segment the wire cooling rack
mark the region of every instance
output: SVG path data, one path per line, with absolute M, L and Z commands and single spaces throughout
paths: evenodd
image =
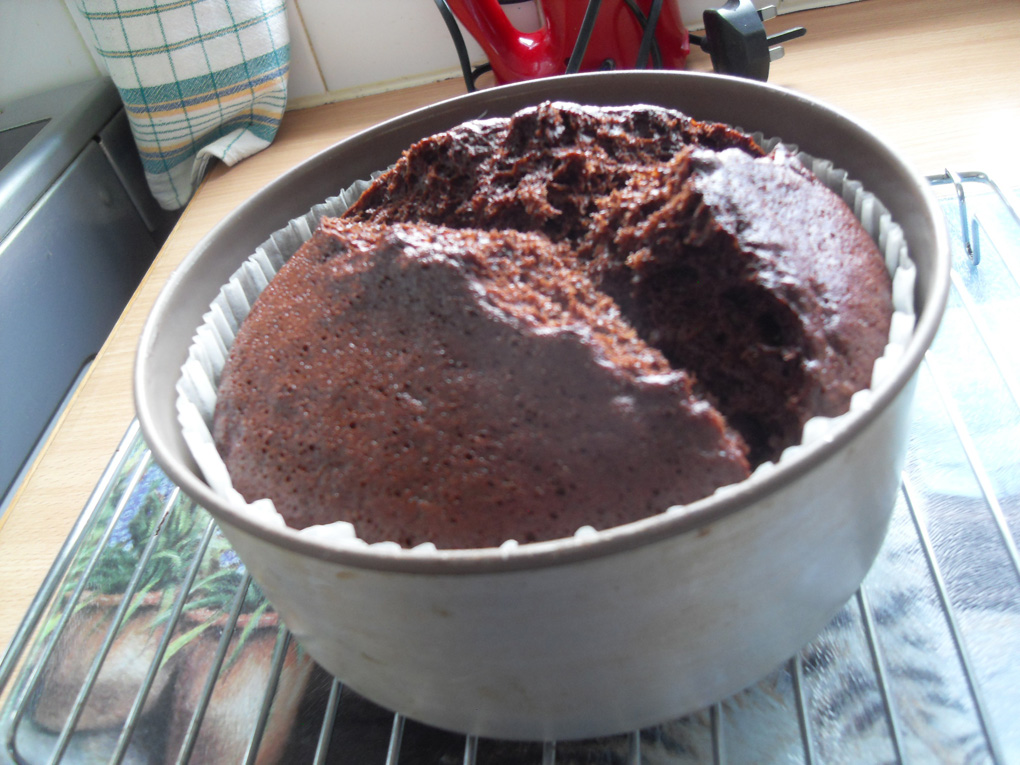
M 90 762 L 429 763 L 553 763 L 848 762 L 1020 762 L 1020 357 L 1014 331 L 1020 324 L 1020 217 L 1012 197 L 982 173 L 948 173 L 929 179 L 943 206 L 955 253 L 947 317 L 919 372 L 912 437 L 901 488 L 884 548 L 860 589 L 815 640 L 757 684 L 703 711 L 653 728 L 590 741 L 513 743 L 446 733 L 394 714 L 363 699 L 316 666 L 292 640 L 206 512 L 192 503 L 160 472 L 133 423 L 84 509 L 0 665 L 0 763 Z

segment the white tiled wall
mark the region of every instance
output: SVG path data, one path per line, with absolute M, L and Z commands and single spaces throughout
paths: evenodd
M 9 101 L 65 85 L 98 77 L 100 72 L 96 66 L 63 0 L 0 0 L 0 108 Z
M 442 78 L 459 76 L 458 62 L 449 34 L 433 0 L 286 0 L 293 58 L 288 97 L 292 106 L 308 105 Z M 76 12 L 76 0 L 0 0 L 0 106 L 15 98 L 105 74 L 104 64 L 91 48 L 89 29 Z M 692 29 L 698 26 L 703 8 L 721 5 L 724 0 L 680 0 L 683 16 Z M 776 4 L 781 12 L 853 0 L 759 0 L 757 5 Z M 531 2 L 508 7 L 517 26 L 524 27 L 537 20 L 537 12 Z M 484 60 L 480 48 L 468 37 L 469 52 L 475 61 Z
M 427 0 L 290 0 L 292 9 L 297 9 L 304 25 L 291 24 L 293 45 L 299 38 L 313 51 L 326 91 L 343 93 L 376 88 L 404 80 L 434 79 L 457 72 L 457 58 L 446 27 L 434 3 Z M 472 52 L 476 57 L 481 55 L 477 46 Z

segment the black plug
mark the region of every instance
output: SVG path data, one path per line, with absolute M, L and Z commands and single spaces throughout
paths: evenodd
M 768 6 L 758 11 L 750 0 L 728 0 L 721 8 L 704 10 L 705 35 L 690 35 L 691 40 L 710 55 L 715 72 L 765 81 L 768 77 L 771 61 L 781 58 L 785 52 L 781 44 L 806 34 L 806 28 L 796 27 L 771 36 L 766 35 L 763 22 L 776 16 L 776 6 Z

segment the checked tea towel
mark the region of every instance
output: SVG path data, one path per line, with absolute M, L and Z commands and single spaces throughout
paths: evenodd
M 77 7 L 94 35 L 93 41 L 121 95 L 151 191 L 165 209 L 178 209 L 187 202 L 213 156 L 231 165 L 271 144 L 286 106 L 289 63 L 289 41 L 284 0 L 77 0 Z

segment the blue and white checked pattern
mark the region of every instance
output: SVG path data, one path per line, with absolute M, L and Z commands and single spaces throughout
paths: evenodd
M 94 34 L 94 45 L 107 64 L 111 77 L 120 92 L 152 193 L 165 209 L 177 209 L 187 202 L 213 156 L 231 165 L 271 144 L 286 106 L 289 63 L 289 41 L 284 0 L 78 0 L 78 8 Z

